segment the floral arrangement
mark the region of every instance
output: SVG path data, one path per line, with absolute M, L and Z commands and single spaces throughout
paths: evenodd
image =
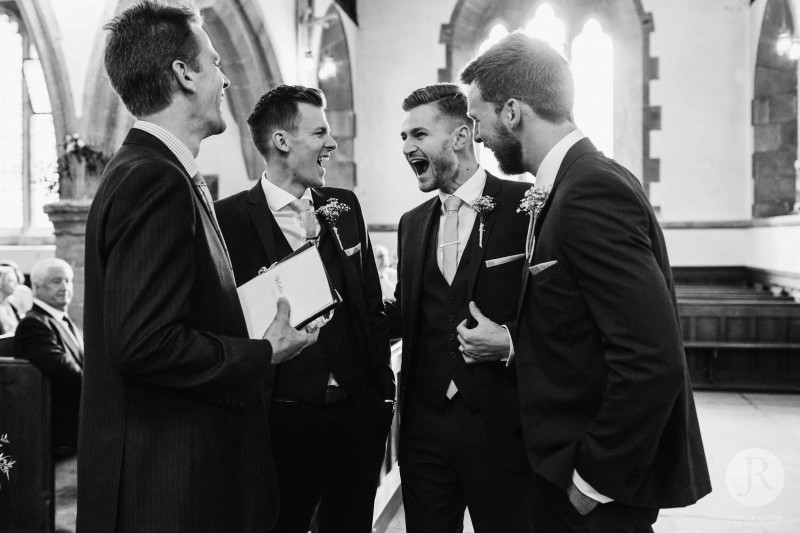
M 343 248 L 342 242 L 336 225 L 342 212 L 350 211 L 350 207 L 346 204 L 340 202 L 334 198 L 330 198 L 326 204 L 315 211 L 315 214 L 323 216 L 335 234 L 340 245 Z
M 550 185 L 545 187 L 532 187 L 526 191 L 522 200 L 516 211 L 519 213 L 524 212 L 533 217 L 537 216 L 546 202 L 552 188 Z
M 470 202 L 470 206 L 475 210 L 479 218 L 479 245 L 482 249 L 484 227 L 486 214 L 492 211 L 496 205 L 491 196 L 481 196 Z
M 110 156 L 92 146 L 83 140 L 77 132 L 66 136 L 62 146 L 65 154 L 59 160 L 59 175 L 63 171 L 70 172 L 70 167 L 69 156 L 73 156 L 79 162 L 85 161 L 87 171 L 94 173 L 103 169 L 110 159 Z
M 15 463 L 11 456 L 7 456 L 0 452 L 0 472 L 6 476 L 7 480 L 11 478 L 9 473 L 11 469 Z M 8 439 L 7 434 L 3 434 L 0 438 L 0 447 L 2 447 L 2 444 L 9 444 L 10 442 Z

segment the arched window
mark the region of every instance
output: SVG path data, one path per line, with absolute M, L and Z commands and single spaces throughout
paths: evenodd
M 43 205 L 59 200 L 54 188 L 56 181 L 56 140 L 50 99 L 38 54 L 19 14 L 10 6 L 5 5 L 0 8 L 0 85 L 4 94 L 0 101 L 0 208 L 0 237 L 16 237 L 33 234 L 50 233 L 53 227 L 42 210 Z
M 613 113 L 614 109 L 613 78 L 613 45 L 611 37 L 604 32 L 599 21 L 594 18 L 588 19 L 580 32 L 567 47 L 567 26 L 556 14 L 552 7 L 545 3 L 537 8 L 533 17 L 522 26 L 526 34 L 544 41 L 570 61 L 575 83 L 575 95 L 574 114 L 577 125 L 607 156 L 613 157 L 614 126 Z M 508 29 L 502 24 L 497 24 L 492 27 L 488 37 L 477 47 L 480 54 L 508 34 Z M 501 174 L 491 151 L 481 145 L 478 150 L 481 163 L 491 172 Z M 529 179 L 527 174 L 520 177 L 505 177 Z

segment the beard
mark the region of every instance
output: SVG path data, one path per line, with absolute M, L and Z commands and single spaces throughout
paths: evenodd
M 522 165 L 522 143 L 512 135 L 511 131 L 506 126 L 502 125 L 498 128 L 496 141 L 492 143 L 492 146 L 488 146 L 493 152 L 498 163 L 499 169 L 504 173 L 508 175 L 515 175 L 522 174 L 526 172 Z
M 429 159 L 431 178 L 424 181 L 420 181 L 419 187 L 422 192 L 430 192 L 436 190 L 442 189 L 458 175 L 458 161 L 454 156 L 448 157 L 445 151 L 448 145 L 446 140 L 442 145 L 441 150 L 437 155 Z

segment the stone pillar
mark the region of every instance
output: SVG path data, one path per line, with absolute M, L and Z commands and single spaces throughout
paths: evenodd
M 74 273 L 74 290 L 73 299 L 69 309 L 69 314 L 82 329 L 83 325 L 83 317 L 85 278 L 84 254 L 85 250 L 85 230 L 91 199 L 65 199 L 58 202 L 44 206 L 44 210 L 54 225 L 56 256 L 66 261 L 72 266 Z

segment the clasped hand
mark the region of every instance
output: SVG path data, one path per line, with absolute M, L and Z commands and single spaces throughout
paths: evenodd
M 483 315 L 474 302 L 469 302 L 469 312 L 478 324 L 472 329 L 467 327 L 467 320 L 462 321 L 457 327 L 458 338 L 462 355 L 466 363 L 474 363 L 494 361 L 508 357 L 510 349 L 510 343 L 507 331 L 499 325 Z
M 328 318 L 320 317 L 299 331 L 290 325 L 289 321 L 291 311 L 289 301 L 282 297 L 278 299 L 276 315 L 264 334 L 263 338 L 270 341 L 272 348 L 271 364 L 278 364 L 297 356 L 303 349 L 317 342 L 320 328 L 327 323 Z

